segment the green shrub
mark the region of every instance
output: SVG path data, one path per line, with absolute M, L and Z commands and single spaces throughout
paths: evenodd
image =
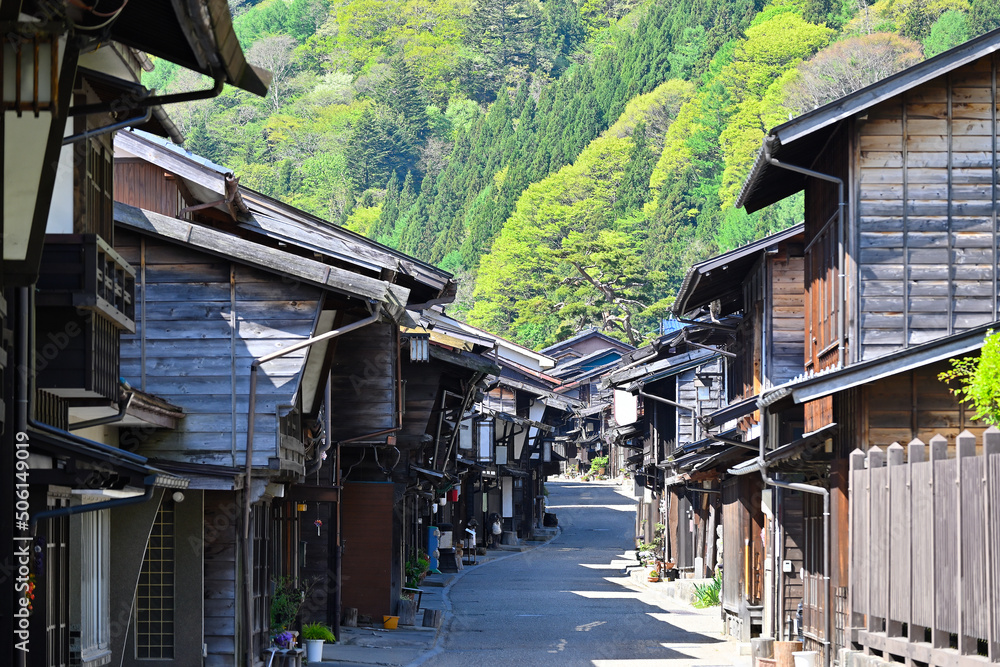
M 722 570 L 720 568 L 716 570 L 715 575 L 710 583 L 706 584 L 695 584 L 695 599 L 692 605 L 698 608 L 706 608 L 720 605 L 721 600 L 720 596 L 721 592 L 721 576 Z
M 597 457 L 592 460 L 590 470 L 591 474 L 597 474 L 600 468 L 606 468 L 609 460 L 609 456 L 604 456 L 602 457 Z

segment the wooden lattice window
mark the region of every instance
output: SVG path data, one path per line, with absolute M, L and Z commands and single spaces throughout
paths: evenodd
M 113 244 L 113 236 L 114 222 L 113 218 L 114 196 L 113 188 L 114 174 L 113 150 L 106 137 L 97 137 L 83 142 L 83 153 L 77 167 L 75 189 L 78 195 L 75 211 L 74 233 L 81 234 L 96 233 L 109 244 Z
M 140 659 L 170 659 L 174 658 L 175 618 L 175 539 L 174 502 L 166 498 L 158 509 L 147 545 L 137 589 L 136 640 L 136 657 Z

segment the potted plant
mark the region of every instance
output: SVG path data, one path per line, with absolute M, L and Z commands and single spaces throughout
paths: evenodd
M 270 614 L 271 628 L 276 636 L 283 631 L 292 629 L 305 595 L 303 590 L 296 586 L 294 580 L 290 577 L 281 576 L 273 580 L 274 586 L 270 604 Z
M 648 582 L 658 582 L 660 579 L 659 573 L 657 569 L 654 568 L 649 570 L 647 574 Z
M 301 634 L 306 645 L 306 656 L 308 662 L 322 662 L 323 644 L 326 642 L 334 643 L 336 639 L 330 628 L 320 623 L 311 623 L 303 626 Z

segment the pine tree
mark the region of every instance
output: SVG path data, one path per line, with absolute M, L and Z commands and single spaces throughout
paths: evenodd
M 391 75 L 381 82 L 376 91 L 376 98 L 381 106 L 392 111 L 397 115 L 400 127 L 411 135 L 414 143 L 422 145 L 426 140 L 429 133 L 429 124 L 426 111 L 427 101 L 418 84 L 418 80 L 402 57 L 395 57 L 391 63 Z

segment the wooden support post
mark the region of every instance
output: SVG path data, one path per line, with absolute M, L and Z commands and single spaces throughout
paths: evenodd
M 933 589 L 933 603 L 931 611 L 932 624 L 931 635 L 933 648 L 948 648 L 950 641 L 949 632 L 937 628 L 937 610 L 938 600 L 942 597 L 942 592 L 938 588 L 936 573 L 931 582 Z M 947 439 L 940 435 L 935 435 L 929 442 L 931 463 L 947 458 Z M 936 499 L 938 488 L 952 481 L 939 479 L 935 470 L 932 474 L 932 495 L 935 499 L 932 503 L 931 517 L 936 517 L 938 506 Z M 936 535 L 935 522 L 932 521 L 930 528 L 931 532 L 932 572 L 937 572 L 938 567 L 945 565 L 937 562 L 936 545 Z
M 910 505 L 911 531 L 912 529 L 913 507 L 913 501 L 917 491 L 913 479 L 913 465 L 925 462 L 927 456 L 926 445 L 918 439 L 913 439 L 907 446 L 908 480 L 908 485 L 911 490 L 910 496 Z M 926 628 L 915 623 L 914 609 L 915 605 L 914 596 L 911 589 L 908 623 L 908 638 L 910 642 L 924 642 Z M 914 575 L 914 560 L 913 556 L 914 540 L 911 532 L 910 539 L 910 546 L 908 550 L 909 571 L 912 585 Z M 912 658 L 907 656 L 907 665 L 912 666 Z
M 966 600 L 968 593 L 967 588 L 978 584 L 978 582 L 969 582 L 965 571 L 963 519 L 964 521 L 962 486 L 963 488 L 963 459 L 967 457 L 974 457 L 976 452 L 976 437 L 966 429 L 956 437 L 956 478 L 955 482 L 957 490 L 956 518 L 957 522 L 957 549 L 956 578 L 958 633 L 958 650 L 961 655 L 975 655 L 977 647 L 975 638 L 970 638 L 968 628 L 970 624 L 965 612 Z M 970 543 L 969 548 L 975 548 Z
M 1000 508 L 997 504 L 997 499 L 1000 494 L 1000 488 L 997 484 L 998 480 L 992 471 L 995 466 L 1000 474 L 1000 430 L 991 426 L 983 434 L 983 442 L 985 497 L 985 539 L 988 555 L 986 564 L 987 586 L 987 600 L 994 603 L 987 605 L 988 637 L 988 657 L 991 662 L 1000 662 L 1000 639 L 997 635 L 997 603 L 1000 599 L 1000 585 L 997 578 L 1000 573 L 992 565 L 1000 561 L 990 545 L 997 545 L 1000 541 L 1000 536 L 995 529 L 998 524 L 998 515 Z M 996 462 L 994 466 L 991 461 Z
M 886 554 L 889 564 L 886 570 L 887 607 L 886 612 L 886 630 L 887 636 L 898 637 L 902 635 L 902 620 L 894 620 L 892 612 L 893 586 L 909 586 L 908 582 L 895 582 L 895 571 L 892 563 L 894 527 L 902 527 L 908 539 L 908 528 L 909 518 L 908 513 L 904 508 L 894 506 L 892 502 L 893 493 L 892 478 L 892 468 L 904 464 L 904 449 L 898 442 L 894 442 L 887 448 L 887 462 L 890 469 L 886 471 L 886 496 L 888 503 L 888 509 L 886 516 L 885 534 L 888 536 Z M 903 571 L 909 574 L 909 566 Z
M 358 608 L 343 608 L 343 615 L 341 621 L 341 625 L 348 627 L 357 627 L 358 617 Z

